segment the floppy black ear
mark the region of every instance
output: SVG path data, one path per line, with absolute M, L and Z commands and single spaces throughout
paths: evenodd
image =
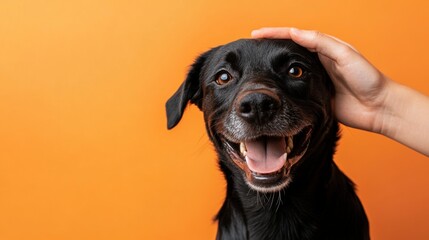
M 216 49 L 212 49 L 199 56 L 191 67 L 185 80 L 181 85 L 177 91 L 172 95 L 166 103 L 167 123 L 167 128 L 171 129 L 176 126 L 182 117 L 184 111 L 189 101 L 190 102 L 196 105 L 201 109 L 202 101 L 202 93 L 200 83 L 200 77 L 201 71 L 208 58 L 212 53 Z

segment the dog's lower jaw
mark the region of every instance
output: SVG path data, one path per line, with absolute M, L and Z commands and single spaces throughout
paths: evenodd
M 252 182 L 246 181 L 245 181 L 248 186 L 252 189 L 258 191 L 256 192 L 265 193 L 271 193 L 280 192 L 282 189 L 287 188 L 288 185 L 292 182 L 292 178 L 290 177 L 288 177 L 288 178 L 279 184 L 268 188 L 266 187 L 260 187 L 251 183 Z

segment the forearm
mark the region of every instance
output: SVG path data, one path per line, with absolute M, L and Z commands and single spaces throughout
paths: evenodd
M 379 118 L 379 132 L 384 135 L 397 141 L 429 157 L 429 97 L 403 85 L 390 81 L 389 82 L 386 87 L 386 95 L 383 108 Z

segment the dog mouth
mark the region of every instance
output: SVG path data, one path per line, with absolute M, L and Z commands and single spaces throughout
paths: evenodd
M 311 126 L 304 126 L 294 134 L 289 134 L 275 136 L 271 135 L 263 135 L 247 139 L 230 141 L 225 135 L 223 142 L 231 159 L 244 172 L 246 183 L 253 189 L 262 192 L 275 192 L 280 190 L 286 186 L 291 182 L 291 169 L 304 155 L 309 145 L 312 128 Z

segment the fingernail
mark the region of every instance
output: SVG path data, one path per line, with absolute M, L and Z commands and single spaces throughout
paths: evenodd
M 303 32 L 302 31 L 296 28 L 291 28 L 290 30 L 291 34 L 295 35 L 299 35 Z
M 256 37 L 258 34 L 259 36 L 260 30 L 254 30 L 251 32 L 251 36 L 254 37 Z

